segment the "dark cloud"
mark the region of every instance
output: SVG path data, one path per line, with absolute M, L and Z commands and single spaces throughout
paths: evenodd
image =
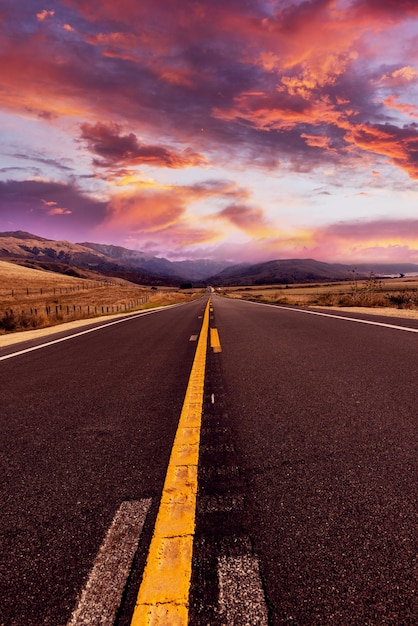
M 56 159 L 46 158 L 36 154 L 30 154 L 14 153 L 12 156 L 17 159 L 27 161 L 38 163 L 64 171 L 70 172 L 74 169 L 65 164 L 68 162 L 68 159 Z
M 120 126 L 115 123 L 100 123 L 92 124 L 84 123 L 81 127 L 81 137 L 85 142 L 89 150 L 101 158 L 93 160 L 95 164 L 102 167 L 113 167 L 117 165 L 139 165 L 146 164 L 171 168 L 184 168 L 203 164 L 207 161 L 201 156 L 186 148 L 179 153 L 162 146 L 141 144 L 134 133 L 123 135 Z
M 249 198 L 251 194 L 248 188 L 243 187 L 230 180 L 223 180 L 209 179 L 187 187 L 188 192 L 202 198 L 209 197 L 218 197 L 223 199 L 230 200 L 231 198 L 243 200 Z
M 373 17 L 380 19 L 388 17 L 397 22 L 403 20 L 407 17 L 416 16 L 418 15 L 418 5 L 416 0 L 358 0 L 353 3 L 353 11 L 359 15 Z

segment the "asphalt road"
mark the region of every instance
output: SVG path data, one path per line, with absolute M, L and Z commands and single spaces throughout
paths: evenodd
M 201 504 L 198 525 L 193 613 L 197 623 L 223 623 L 211 601 L 216 584 L 215 576 L 204 585 L 224 554 L 234 556 L 252 553 L 257 557 L 271 624 L 405 625 L 418 623 L 417 581 L 418 567 L 417 497 L 418 493 L 418 334 L 390 328 L 278 308 L 215 298 L 213 323 L 218 328 L 223 352 L 210 355 L 208 369 L 208 393 L 214 393 L 215 403 L 206 409 L 206 446 L 202 453 L 202 461 L 225 469 L 219 473 L 202 468 L 201 494 L 219 501 L 215 512 Z M 416 322 L 375 317 L 381 323 L 416 327 Z M 198 596 L 205 587 L 208 592 L 204 603 Z M 247 620 L 240 623 L 257 623 L 254 615 Z M 211 564 L 207 569 L 202 560 Z
M 146 315 L 0 362 L 0 476 L 2 497 L 0 519 L 0 587 L 1 591 L 0 624 L 9 626 L 66 625 L 104 536 L 121 502 L 151 498 L 150 527 L 155 516 L 196 346 L 190 337 L 199 333 L 205 298 L 193 303 Z
M 418 536 L 417 530 L 418 452 L 417 410 L 418 333 L 382 326 L 341 319 L 337 315 L 321 316 L 283 308 L 215 298 L 210 324 L 218 329 L 223 352 L 208 351 L 199 466 L 199 484 L 190 606 L 190 624 L 206 624 L 391 625 L 417 624 Z M 129 625 L 196 346 L 191 338 L 199 333 L 206 297 L 193 303 L 143 316 L 0 362 L 2 491 L 0 576 L 1 602 L 0 625 L 66 625 L 106 532 L 121 502 L 150 498 L 152 502 L 116 623 Z M 375 317 L 378 322 L 418 329 L 415 322 Z

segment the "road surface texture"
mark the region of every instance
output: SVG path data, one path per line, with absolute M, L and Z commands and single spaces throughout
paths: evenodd
M 258 561 L 271 624 L 405 625 L 418 623 L 417 581 L 418 567 L 417 497 L 418 493 L 418 334 L 379 326 L 215 297 L 213 301 L 214 321 L 221 339 L 222 353 L 210 355 L 207 374 L 208 394 L 214 393 L 215 404 L 208 406 L 202 422 L 205 430 L 200 486 L 203 497 L 197 524 L 193 613 L 197 623 L 222 623 L 216 605 L 210 608 L 217 576 L 208 577 L 201 563 L 202 556 L 211 562 L 211 572 L 216 572 L 217 562 L 225 556 L 255 555 Z M 414 321 L 374 318 L 384 323 L 418 326 Z M 198 592 L 207 589 L 207 602 L 202 602 Z M 257 623 L 253 617 L 244 623 Z
M 0 587 L 1 591 L 0 624 L 10 626 L 65 625 L 69 619 L 77 598 L 104 537 L 121 502 L 152 498 L 149 519 L 155 516 L 196 346 L 190 337 L 199 333 L 205 299 L 193 303 L 146 315 L 0 362 L 0 429 L 1 466 L 0 475 L 2 499 L 0 519 Z
M 190 625 L 414 625 L 418 623 L 417 583 L 418 577 L 418 447 L 417 408 L 418 332 L 416 321 L 363 317 L 379 324 L 362 324 L 360 315 L 318 315 L 301 310 L 255 304 L 213 296 L 210 323 L 221 343 L 208 344 L 200 442 L 197 504 L 189 608 Z M 76 620 L 73 612 L 105 537 L 122 504 L 122 522 L 131 508 L 139 507 L 138 538 L 128 559 L 115 619 L 117 626 L 130 624 L 158 510 L 167 467 L 192 366 L 207 297 L 192 303 L 137 317 L 71 339 L 0 361 L 2 494 L 0 576 L 1 595 L 0 624 L 7 626 L 59 625 L 106 622 Z M 0 350 L 0 357 L 34 344 Z

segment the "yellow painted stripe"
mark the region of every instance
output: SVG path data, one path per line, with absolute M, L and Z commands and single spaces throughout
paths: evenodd
M 211 328 L 210 331 L 210 345 L 214 352 L 220 352 L 222 351 L 218 330 L 215 328 Z
M 131 624 L 133 626 L 188 626 L 188 600 L 191 575 L 197 487 L 197 476 L 203 396 L 209 320 L 209 301 L 204 316 L 198 343 L 177 431 L 172 450 L 153 536 Z

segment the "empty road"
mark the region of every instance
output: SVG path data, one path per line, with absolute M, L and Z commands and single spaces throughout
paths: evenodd
M 130 624 L 150 550 L 151 538 L 163 507 L 170 456 L 196 362 L 198 339 L 206 331 L 208 338 L 201 416 L 196 506 L 188 610 L 189 624 L 405 625 L 418 623 L 417 587 L 418 561 L 418 438 L 417 419 L 418 325 L 415 321 L 363 316 L 335 313 L 323 314 L 212 297 L 208 331 L 203 330 L 207 296 L 192 303 L 132 317 L 65 340 L 31 350 L 33 342 L 0 349 L 0 436 L 2 490 L 0 576 L 1 595 L 0 625 L 88 624 L 74 611 L 101 553 L 100 549 L 122 506 L 122 525 L 132 527 L 132 547 L 123 547 L 125 566 L 113 564 L 112 587 L 117 587 L 117 570 L 124 572 L 113 624 Z M 93 609 L 106 600 L 98 591 Z M 105 587 L 104 575 L 90 585 Z M 133 509 L 136 522 L 123 516 Z

